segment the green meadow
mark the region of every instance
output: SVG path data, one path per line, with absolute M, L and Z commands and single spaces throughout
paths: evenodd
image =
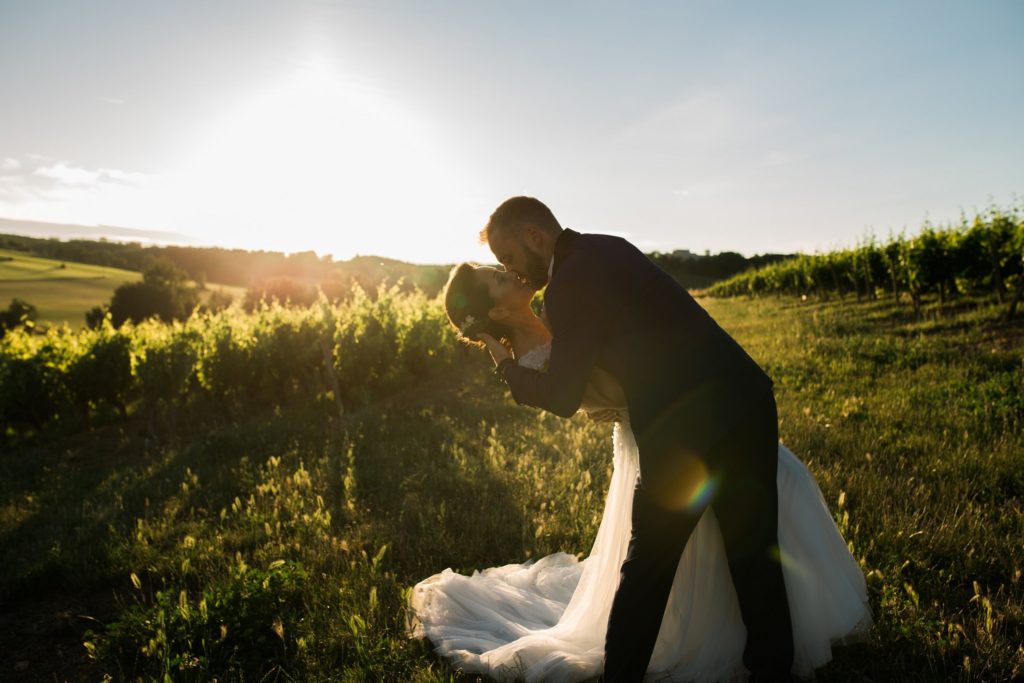
M 586 555 L 593 540 L 610 475 L 611 428 L 578 416 L 568 421 L 516 405 L 492 376 L 485 352 L 456 346 L 437 301 L 380 290 L 378 296 L 298 310 L 270 306 L 247 314 L 236 308 L 170 326 L 158 324 L 32 337 L 13 332 L 0 348 L 5 381 L 39 375 L 52 390 L 53 411 L 26 416 L 9 408 L 0 469 L 0 664 L 11 680 L 335 681 L 460 679 L 424 643 L 406 638 L 408 590 L 415 582 L 448 567 L 463 572 L 563 551 Z M 926 298 L 919 315 L 889 300 L 810 302 L 786 298 L 699 300 L 775 379 L 782 440 L 808 465 L 866 578 L 876 625 L 866 641 L 838 648 L 817 681 L 998 681 L 1024 676 L 1024 435 L 1024 325 L 1003 321 L 999 303 L 964 297 L 946 305 Z M 89 348 L 123 349 L 131 370 L 119 380 L 127 418 L 97 393 L 80 406 L 73 381 Z
M 0 249 L 0 306 L 6 307 L 12 298 L 19 298 L 35 306 L 38 312 L 38 322 L 56 325 L 66 322 L 73 328 L 85 327 L 85 312 L 94 307 L 108 304 L 116 288 L 122 284 L 142 280 L 142 273 L 121 269 L 38 257 L 21 251 Z M 235 297 L 244 296 L 245 288 L 208 284 L 208 289 L 202 293 L 201 300 L 205 300 L 214 289 L 222 289 Z

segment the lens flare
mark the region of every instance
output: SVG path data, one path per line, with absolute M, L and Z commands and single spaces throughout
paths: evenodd
M 717 490 L 718 485 L 718 481 L 717 477 L 711 476 L 705 476 L 704 480 L 699 482 L 692 492 L 686 506 L 691 511 L 697 511 L 703 509 L 711 500 Z
M 711 502 L 718 488 L 718 478 L 710 474 L 702 458 L 692 453 L 683 453 L 672 465 L 668 472 L 664 473 L 657 488 L 656 497 L 662 506 L 668 509 L 698 512 Z
M 794 558 L 783 551 L 779 546 L 776 546 L 771 549 L 771 553 L 774 560 L 778 562 L 786 569 L 798 574 L 802 573 L 803 569 L 799 563 Z

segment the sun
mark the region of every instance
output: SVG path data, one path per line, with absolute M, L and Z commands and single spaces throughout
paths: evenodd
M 192 214 L 187 222 L 208 226 L 205 240 L 226 245 L 296 251 L 312 249 L 344 258 L 359 253 L 375 253 L 413 260 L 445 260 L 436 239 L 453 230 L 466 240 L 481 217 L 457 214 L 472 184 L 447 152 L 436 131 L 410 110 L 374 88 L 342 76 L 325 65 L 314 65 L 258 92 L 237 105 L 199 137 L 181 175 L 179 188 Z

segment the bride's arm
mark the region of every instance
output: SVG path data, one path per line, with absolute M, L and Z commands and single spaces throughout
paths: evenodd
M 624 412 L 628 410 L 624 392 L 615 377 L 598 367 L 594 366 L 583 392 L 580 408 L 585 411 L 590 418 L 600 422 L 615 421 L 621 419 Z M 502 343 L 485 334 L 480 334 L 479 338 L 486 343 L 493 356 L 502 347 Z M 518 359 L 536 347 L 536 344 L 521 348 L 510 342 L 514 359 Z M 547 328 L 546 316 L 540 316 Z

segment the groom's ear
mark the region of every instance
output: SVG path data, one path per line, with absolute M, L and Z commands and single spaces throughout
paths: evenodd
M 522 233 L 524 239 L 534 251 L 542 249 L 544 239 L 542 231 L 536 226 L 532 224 L 527 224 L 523 226 Z

